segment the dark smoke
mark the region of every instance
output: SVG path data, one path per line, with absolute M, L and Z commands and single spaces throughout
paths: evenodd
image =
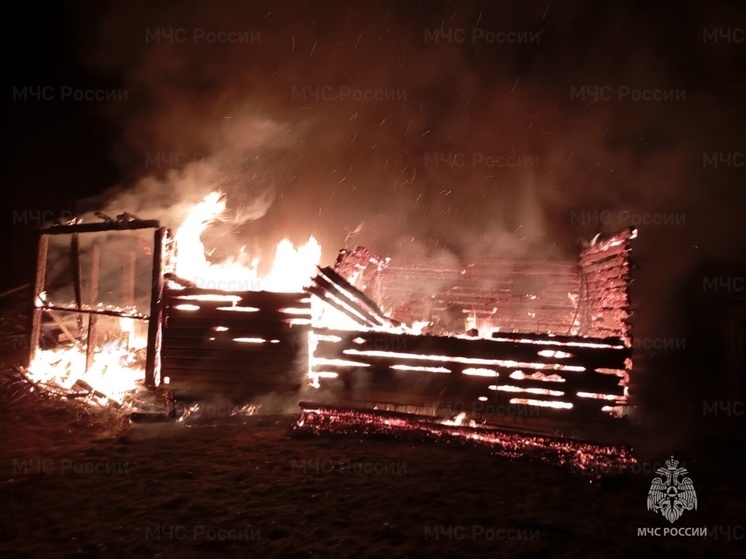
M 646 338 L 683 337 L 687 329 L 677 297 L 681 284 L 703 263 L 732 260 L 745 252 L 743 205 L 734 200 L 736 189 L 743 189 L 743 170 L 703 167 L 703 153 L 742 151 L 743 47 L 703 42 L 703 28 L 732 27 L 739 8 L 715 8 L 691 1 L 677 4 L 675 17 L 667 8 L 544 1 L 506 6 L 475 2 L 407 2 L 359 3 L 291 2 L 110 4 L 99 23 L 84 33 L 83 48 L 90 66 L 124 84 L 131 102 L 118 104 L 107 115 L 121 132 L 112 148 L 125 176 L 141 177 L 106 194 L 104 206 L 177 225 L 186 207 L 217 186 L 229 193 L 230 220 L 215 231 L 222 250 L 245 244 L 262 257 L 271 254 L 280 237 L 303 243 L 311 233 L 320 240 L 328 264 L 343 245 L 364 244 L 380 254 L 443 258 L 514 257 L 572 258 L 595 233 L 615 233 L 643 216 L 674 216 L 678 224 L 640 224 L 635 256 L 639 265 L 632 294 L 636 310 L 633 335 Z M 661 393 L 682 371 L 651 353 L 640 356 L 644 366 L 635 379 L 637 393 L 667 412 L 678 406 L 680 387 L 662 397 Z M 685 91 L 685 100 L 658 102 L 576 99 L 571 93 L 584 86 Z M 314 99 L 308 92 L 344 88 L 402 93 L 399 100 Z M 470 40 L 471 29 L 538 33 L 539 40 L 528 44 L 492 44 Z M 212 44 L 193 41 L 194 30 L 259 33 L 258 43 Z M 538 161 L 531 166 L 490 166 L 472 163 L 481 156 L 516 156 Z M 432 30 L 466 29 L 466 41 L 432 40 Z M 152 39 L 154 30 L 185 30 L 185 42 Z M 152 163 L 166 153 L 177 168 Z M 708 372 L 689 369 L 687 377 L 697 382 Z M 591 217 L 601 210 L 612 218 L 602 223 Z M 465 164 L 459 165 L 453 154 L 463 154 Z

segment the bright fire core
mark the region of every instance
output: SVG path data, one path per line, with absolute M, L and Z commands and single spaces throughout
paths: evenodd
M 270 272 L 265 277 L 260 277 L 258 272 L 259 258 L 247 255 L 242 247 L 238 254 L 218 263 L 210 263 L 201 237 L 208 226 L 219 218 L 226 210 L 226 197 L 218 191 L 209 194 L 192 209 L 176 234 L 177 255 L 175 269 L 178 276 L 196 283 L 197 287 L 219 289 L 230 291 L 255 291 L 300 292 L 314 274 L 321 259 L 321 247 L 312 235 L 304 245 L 297 248 L 287 238 L 278 243 Z

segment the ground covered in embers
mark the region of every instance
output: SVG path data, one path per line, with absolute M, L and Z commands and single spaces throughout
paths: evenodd
M 133 424 L 123 417 L 70 402 L 58 401 L 6 386 L 1 398 L 2 452 L 0 463 L 0 495 L 3 505 L 1 556 L 21 557 L 227 557 L 585 557 L 674 556 L 678 557 L 737 556 L 743 544 L 744 490 L 737 463 L 693 449 L 686 458 L 699 498 L 698 511 L 686 511 L 673 527 L 708 527 L 709 537 L 640 537 L 637 528 L 673 526 L 658 515 L 646 510 L 646 496 L 653 474 L 610 475 L 603 483 L 547 462 L 499 457 L 484 447 L 392 436 L 315 435 L 292 430 L 295 415 L 205 418 L 193 422 Z

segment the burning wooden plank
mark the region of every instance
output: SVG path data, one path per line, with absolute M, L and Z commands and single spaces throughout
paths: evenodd
M 312 284 L 307 290 L 318 298 L 344 314 L 361 326 L 375 328 L 389 327 L 391 323 L 381 312 L 369 297 L 346 281 L 343 277 L 330 267 L 319 268 L 319 274 L 313 278 Z
M 573 409 L 577 415 L 599 415 L 604 407 L 623 405 L 626 401 L 626 382 L 625 369 L 631 351 L 617 338 L 599 340 L 579 337 L 560 337 L 509 335 L 494 339 L 480 339 L 373 332 L 355 332 L 315 328 L 312 334 L 315 346 L 311 363 L 311 376 L 315 386 L 328 388 L 345 401 L 391 401 L 425 407 L 439 401 L 460 402 L 474 411 L 488 405 L 500 409 L 533 401 L 533 406 L 545 405 L 558 410 Z
M 80 223 L 61 225 L 55 225 L 40 229 L 40 233 L 44 235 L 60 235 L 76 233 L 90 233 L 116 231 L 147 229 L 156 229 L 160 227 L 159 221 L 155 220 L 132 220 L 128 221 L 117 221 L 98 223 Z
M 351 250 L 341 249 L 338 253 L 334 268 L 343 278 L 353 284 L 355 284 L 358 277 L 366 271 L 372 263 L 379 270 L 386 267 L 391 259 L 381 257 L 366 248 L 361 246 L 358 246 Z

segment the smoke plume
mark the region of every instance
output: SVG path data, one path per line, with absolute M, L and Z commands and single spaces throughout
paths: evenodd
M 735 14 L 725 8 L 713 13 L 693 1 L 680 6 L 677 19 L 651 5 L 634 13 L 630 7 L 540 2 L 505 7 L 475 2 L 382 3 L 262 2 L 240 3 L 113 3 L 83 37 L 89 66 L 122 82 L 130 101 L 111 108 L 106 115 L 121 131 L 112 149 L 124 175 L 136 178 L 105 193 L 103 206 L 112 213 L 122 210 L 177 226 L 186 208 L 217 187 L 228 193 L 229 216 L 213 234 L 268 256 L 282 236 L 301 243 L 312 233 L 322 243 L 325 261 L 331 263 L 339 247 L 362 244 L 389 256 L 442 258 L 521 257 L 572 258 L 595 233 L 612 233 L 637 224 L 634 336 L 671 337 L 683 335 L 675 295 L 682 282 L 702 262 L 726 260 L 744 251 L 743 210 L 729 195 L 743 182 L 743 172 L 703 165 L 703 154 L 739 152 L 734 116 L 744 118 L 737 90 L 725 82 L 743 79 L 739 49 L 703 42 L 701 30 L 729 24 Z M 674 371 L 641 372 L 653 394 Z M 526 41 L 485 40 L 487 32 L 526 32 Z M 661 100 L 635 99 L 631 91 L 660 91 Z

